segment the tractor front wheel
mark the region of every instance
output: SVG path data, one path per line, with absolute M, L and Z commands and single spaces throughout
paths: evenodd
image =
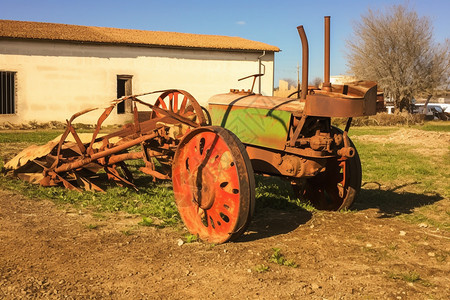
M 226 129 L 214 126 L 196 128 L 186 135 L 178 146 L 174 159 L 172 169 L 172 175 L 174 195 L 179 212 L 187 228 L 192 234 L 197 235 L 203 240 L 213 243 L 223 243 L 237 238 L 245 231 L 253 213 L 254 207 L 255 187 L 253 171 L 249 158 L 243 145 L 235 135 Z

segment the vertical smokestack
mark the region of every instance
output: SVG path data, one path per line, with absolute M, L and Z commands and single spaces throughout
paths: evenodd
M 324 60 L 324 75 L 323 90 L 327 91 L 331 91 L 330 74 L 330 16 L 326 16 L 324 17 L 325 29 L 325 34 L 324 43 L 325 47 Z
M 306 35 L 303 26 L 298 26 L 297 28 L 302 44 L 302 84 L 301 95 L 301 99 L 306 99 L 307 92 L 308 88 L 308 55 L 309 57 L 308 43 Z

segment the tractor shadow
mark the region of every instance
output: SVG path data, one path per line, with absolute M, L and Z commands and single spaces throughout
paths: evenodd
M 416 183 L 402 185 L 387 189 L 381 189 L 381 186 L 376 183 L 370 183 L 363 186 L 357 199 L 351 208 L 353 210 L 360 211 L 370 209 L 377 209 L 380 214 L 379 218 L 391 218 L 400 215 L 413 213 L 415 209 L 428 205 L 433 204 L 444 199 L 440 194 L 421 194 L 405 191 L 402 189 Z
M 296 199 L 290 186 L 287 182 L 273 177 L 260 177 L 256 176 L 256 209 L 251 223 L 246 233 L 234 242 L 246 242 L 253 241 L 288 233 L 293 231 L 313 218 L 313 213 L 298 205 L 300 200 Z M 379 214 L 377 218 L 391 218 L 405 214 L 411 214 L 418 208 L 433 204 L 444 199 L 440 194 L 422 194 L 405 191 L 405 188 L 415 183 L 398 186 L 388 189 L 381 189 L 380 185 L 374 185 L 371 183 L 363 186 L 357 199 L 350 209 L 353 211 L 362 211 L 372 209 L 377 209 Z
M 292 209 L 275 209 L 268 207 L 255 214 L 250 225 L 249 226 L 246 233 L 236 240 L 235 242 L 248 242 L 284 234 L 291 232 L 298 228 L 299 226 L 308 222 L 312 217 L 312 213 L 294 206 Z
M 293 195 L 290 183 L 277 177 L 267 177 L 257 175 L 255 177 L 256 185 L 255 206 L 255 211 L 250 224 L 245 234 L 238 238 L 235 242 L 247 242 L 288 233 L 295 230 L 301 225 L 305 224 L 311 219 L 313 214 L 299 206 L 297 200 Z

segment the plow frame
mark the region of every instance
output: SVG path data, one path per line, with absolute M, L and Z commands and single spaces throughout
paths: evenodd
M 73 124 L 81 116 L 93 111 L 102 109 L 101 107 L 89 108 L 74 114 L 66 123 L 66 129 L 57 142 L 55 140 L 42 147 L 46 147 L 49 153 L 44 157 L 33 157 L 29 160 L 42 168 L 42 173 L 35 176 L 41 186 L 54 186 L 62 183 L 67 189 L 80 191 L 79 187 L 89 190 L 104 191 L 88 178 L 103 168 L 109 179 L 115 181 L 121 186 L 125 185 L 137 189 L 133 182 L 133 178 L 124 161 L 142 159 L 146 165 L 139 170 L 158 179 L 170 179 L 170 165 L 179 140 L 187 131 L 207 124 L 207 120 L 200 105 L 196 101 L 187 91 L 170 89 L 126 96 L 113 100 L 103 111 L 94 127 L 92 135 L 89 140 L 83 140 Z M 104 135 L 100 135 L 103 123 L 121 101 L 131 101 L 133 109 L 133 122 L 125 125 L 120 130 Z M 142 101 L 137 97 L 161 93 L 154 105 Z M 137 104 L 150 109 L 147 114 L 148 119 L 141 122 Z M 156 171 L 154 160 L 157 156 L 165 162 L 165 172 Z M 135 146 L 139 146 L 141 150 L 132 152 L 127 151 Z M 22 171 L 22 166 L 13 171 L 16 175 Z M 68 142 L 69 135 L 73 136 L 73 141 Z M 178 99 L 181 94 L 184 99 Z M 21 165 L 20 158 L 17 164 Z M 72 184 L 74 180 L 78 184 Z

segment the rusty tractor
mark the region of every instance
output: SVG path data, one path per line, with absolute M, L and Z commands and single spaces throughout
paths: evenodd
M 67 128 L 61 136 L 43 146 L 32 146 L 24 150 L 4 166 L 20 178 L 45 186 L 62 185 L 69 189 L 77 190 L 84 189 L 101 191 L 95 180 L 101 170 L 112 180 L 122 185 L 134 187 L 133 176 L 124 161 L 135 159 L 143 160 L 145 164 L 140 170 L 158 179 L 172 179 L 175 200 L 181 217 L 190 232 L 211 243 L 221 243 L 236 239 L 245 231 L 252 217 L 255 205 L 255 182 L 254 173 L 283 177 L 291 182 L 294 190 L 301 197 L 311 202 L 317 209 L 338 210 L 350 207 L 361 187 L 361 164 L 357 151 L 348 136 L 352 117 L 371 115 L 376 113 L 377 86 L 372 82 L 355 82 L 343 85 L 331 85 L 329 70 L 329 36 L 330 30 L 329 17 L 325 17 L 325 75 L 322 89 L 308 87 L 308 42 L 302 25 L 297 28 L 302 42 L 302 86 L 297 99 L 262 96 L 251 91 L 232 90 L 228 93 L 213 96 L 208 102 L 208 110 L 202 108 L 192 95 L 183 90 L 167 90 L 123 97 L 115 100 L 102 112 L 92 135 L 78 134 L 73 125 L 76 118 L 95 109 L 85 110 L 74 115 L 67 121 Z M 134 112 L 134 122 L 117 131 L 107 134 L 100 134 L 103 122 L 122 100 L 132 105 Z M 331 125 L 331 117 L 343 117 L 348 119 L 345 129 L 341 130 Z M 161 93 L 153 105 L 141 100 L 141 96 Z M 144 118 L 136 107 L 145 107 L 149 109 Z M 259 74 L 248 76 L 253 78 L 253 86 Z

